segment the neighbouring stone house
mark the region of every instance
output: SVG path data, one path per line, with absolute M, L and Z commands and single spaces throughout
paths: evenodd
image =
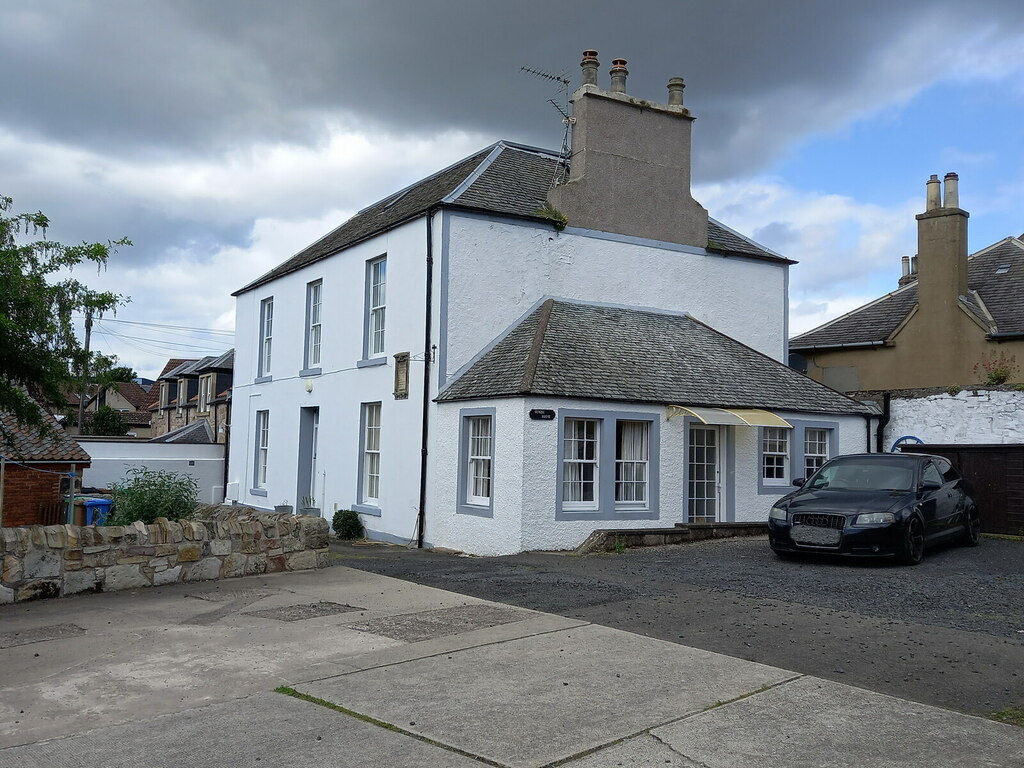
M 967 233 L 969 213 L 959 207 L 958 177 L 951 173 L 944 178 L 945 196 L 940 201 L 940 181 L 934 174 L 927 183 L 926 211 L 918 216 L 918 255 L 903 258 L 903 275 L 895 291 L 790 340 L 791 364 L 812 378 L 843 392 L 878 391 L 940 387 L 968 387 L 985 383 L 992 370 L 1003 367 L 1010 383 L 1024 380 L 1024 237 L 1007 237 L 968 256 Z
M 152 437 L 163 442 L 192 442 L 227 443 L 230 418 L 234 351 L 230 350 L 218 356 L 209 356 L 199 359 L 170 359 L 157 379 L 155 396 L 151 409 L 154 415 Z

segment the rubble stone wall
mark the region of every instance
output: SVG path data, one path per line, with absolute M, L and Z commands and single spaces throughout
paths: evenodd
M 171 522 L 162 517 L 149 526 L 140 522 L 127 526 L 80 526 L 64 525 L 0 528 L 0 604 L 89 592 L 101 592 L 293 570 L 301 570 L 327 566 L 328 554 L 328 524 L 324 518 L 260 512 L 247 508 L 226 508 L 201 519 Z

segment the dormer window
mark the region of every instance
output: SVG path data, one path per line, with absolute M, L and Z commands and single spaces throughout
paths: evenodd
M 188 397 L 188 388 L 187 379 L 182 378 L 178 379 L 177 394 L 177 409 L 179 413 L 182 410 Z
M 209 411 L 210 407 L 210 401 L 212 397 L 213 384 L 214 374 L 209 374 L 200 377 L 199 382 L 198 405 L 198 412 L 205 413 Z

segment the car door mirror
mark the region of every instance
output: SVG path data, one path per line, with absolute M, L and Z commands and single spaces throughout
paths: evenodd
M 920 485 L 920 489 L 924 491 L 931 491 L 939 489 L 942 487 L 942 483 L 937 483 L 933 481 L 924 480 Z
M 797 478 L 792 480 L 792 485 L 796 487 L 800 487 L 804 486 L 806 482 L 806 478 Z

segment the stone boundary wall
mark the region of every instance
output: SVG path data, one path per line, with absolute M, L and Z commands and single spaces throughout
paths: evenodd
M 911 396 L 893 396 L 891 400 L 891 419 L 885 430 L 884 449 L 888 451 L 894 440 L 904 435 L 914 435 L 926 443 L 939 444 L 1024 444 L 1024 391 L 978 388 L 963 389 L 953 394 L 944 392 L 915 397 Z
M 326 566 L 328 558 L 328 523 L 324 518 L 260 512 L 249 508 L 228 508 L 196 520 L 170 522 L 164 517 L 149 525 L 138 522 L 128 526 L 80 526 L 65 525 L 0 528 L 0 604 L 92 592 L 102 592 L 292 570 L 303 570 Z

